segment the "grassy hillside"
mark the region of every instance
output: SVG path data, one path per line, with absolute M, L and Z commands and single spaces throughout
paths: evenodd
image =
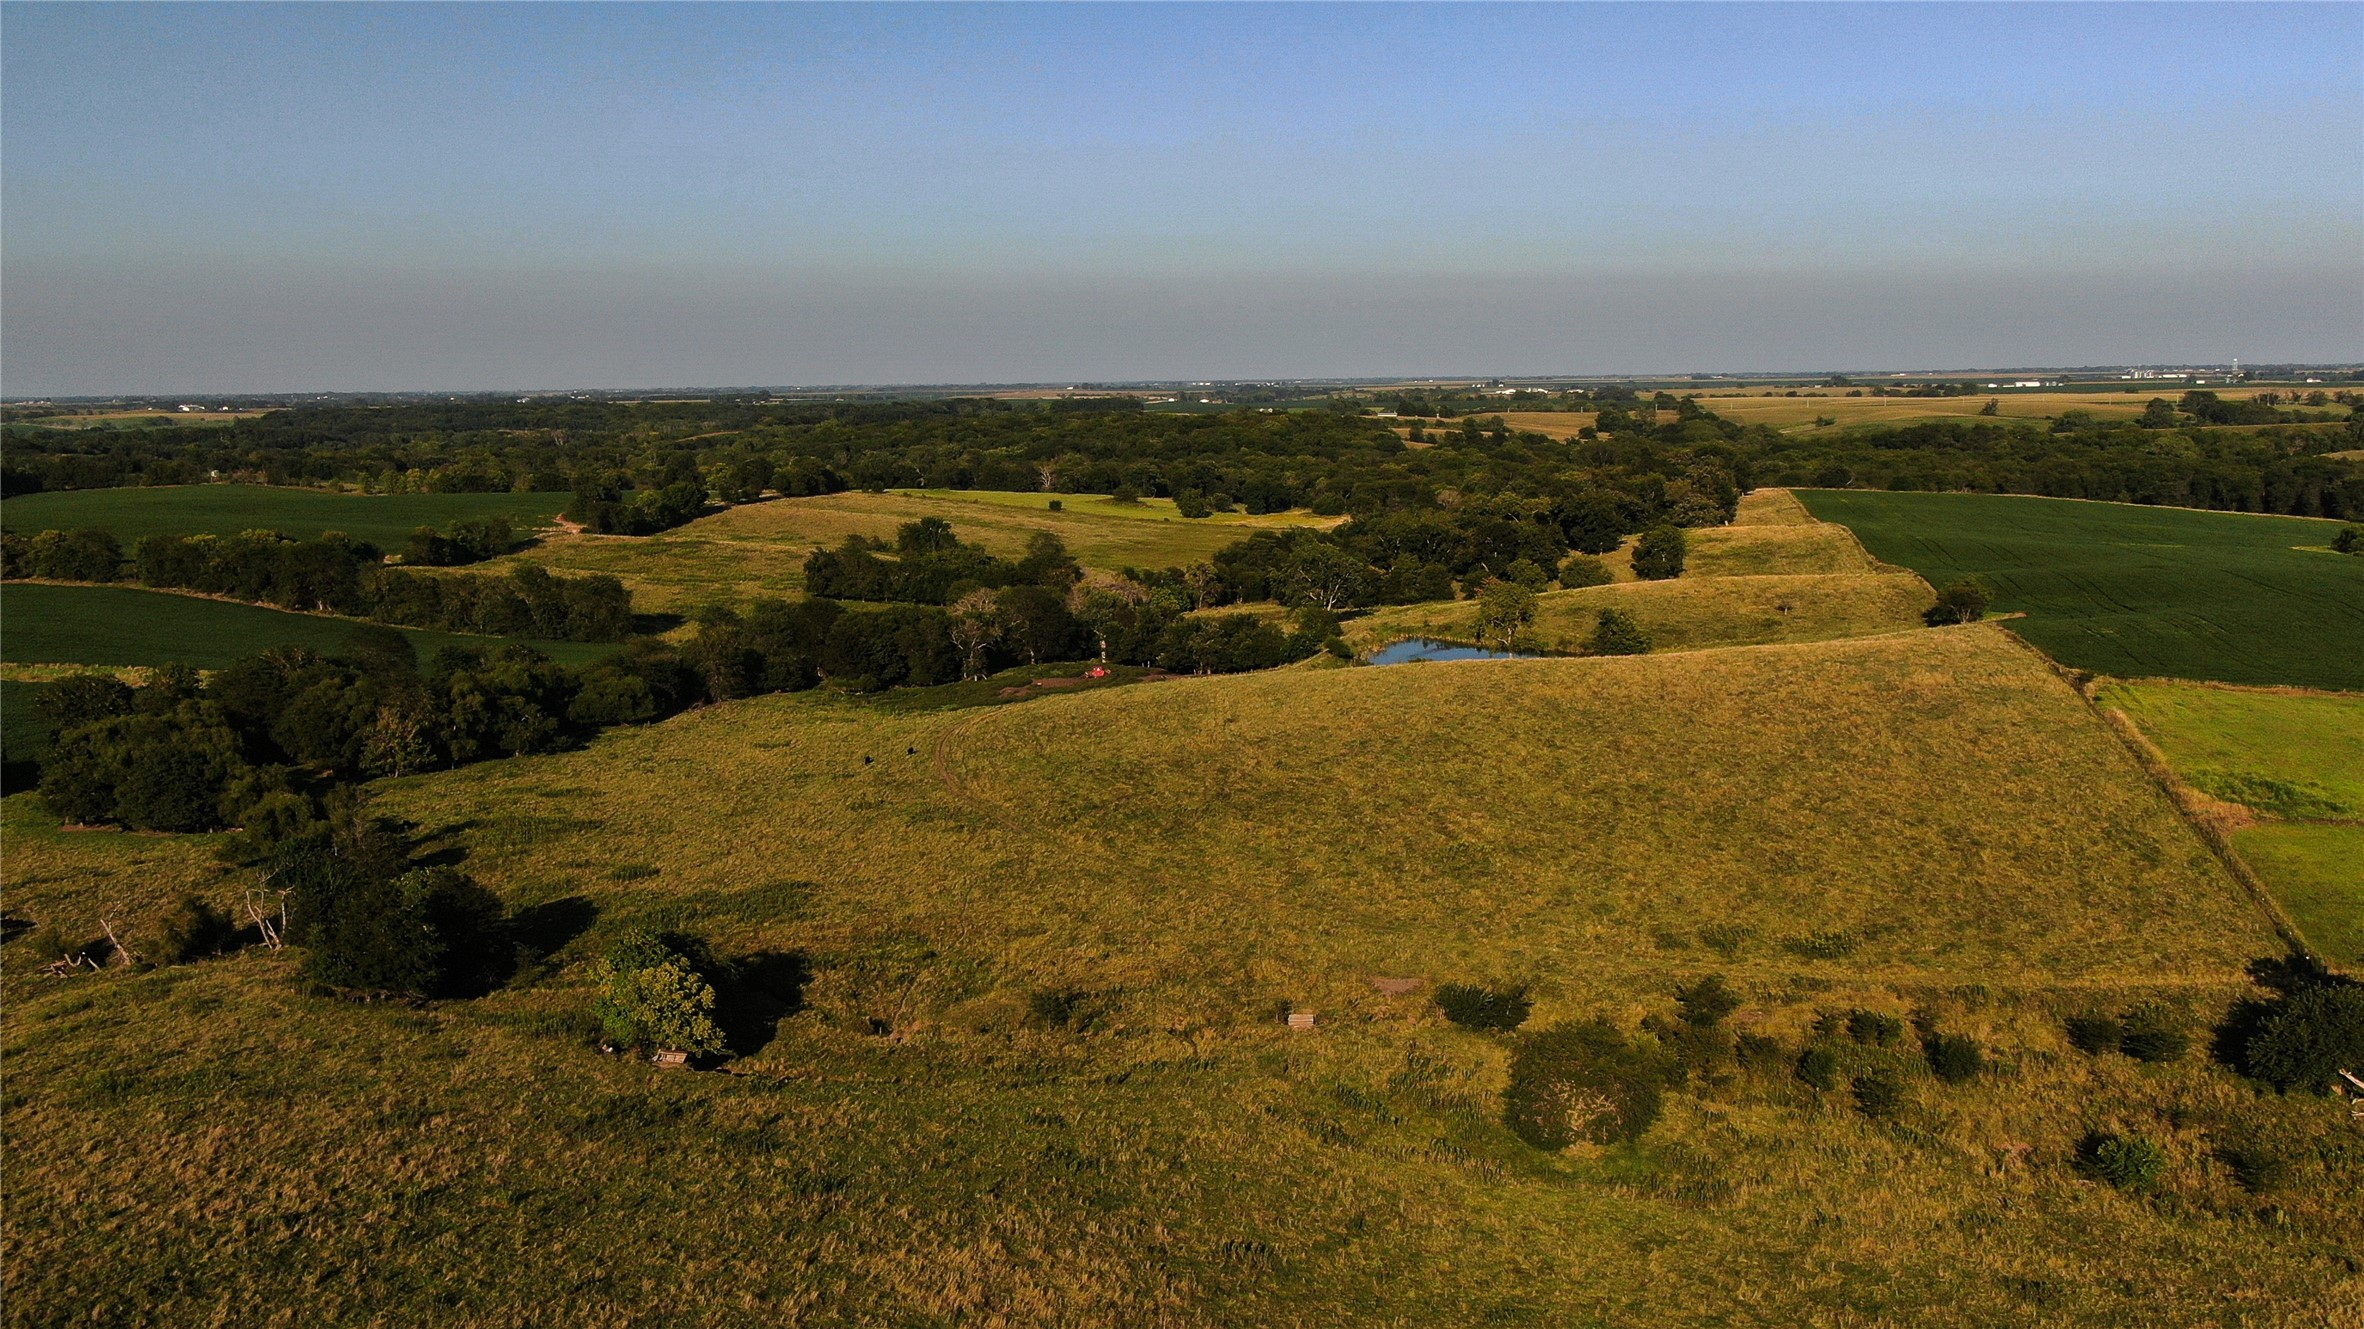
M 574 971 L 547 967 L 488 999 L 413 1010 L 302 997 L 285 959 L 258 952 L 141 975 L 7 980 L 8 1294 L 16 1318 L 201 1319 L 226 1301 L 316 1323 L 572 1320 L 887 1324 L 1646 1324 L 1773 1323 L 2322 1323 L 2353 1305 L 2357 1213 L 2339 1197 L 2363 1159 L 2308 1154 L 2267 1224 L 2210 1149 L 2258 1127 L 2337 1144 L 2338 1107 L 2255 1095 L 2196 1063 L 2151 1069 L 2067 1052 L 2057 1011 L 2156 992 L 2213 1002 L 2271 935 L 2089 709 L 2034 656 L 1992 627 L 1704 655 L 1273 674 L 1159 683 L 979 711 L 902 714 L 815 693 L 721 706 L 561 754 L 395 782 L 382 800 L 519 904 L 547 903 L 561 963 L 631 920 L 692 927 L 765 971 L 793 1009 L 744 1024 L 732 1075 L 665 1074 L 588 1051 Z M 1795 1038 L 1816 1009 L 1924 1005 L 1996 1049 L 1996 1071 L 1961 1089 L 1918 1077 L 1895 1124 L 1871 1124 L 1778 1071 L 1729 1073 L 1679 1092 L 1640 1148 L 1538 1154 L 1497 1125 L 1503 1043 L 1442 1023 L 1424 992 L 1383 994 L 1370 977 L 1531 979 L 1539 1018 L 1664 1008 L 1674 984 L 1711 970 L 1733 978 L 1748 1026 Z M 55 831 L 8 802 L 12 911 L 48 920 L 226 877 L 195 840 Z M 2112 1122 L 2165 1138 L 2177 1168 L 2156 1201 L 2080 1181 L 2067 1164 L 2079 1133 Z M 1283 999 L 1319 1010 L 1318 1030 L 1292 1036 L 1271 1015 Z
M 551 524 L 570 499 L 565 493 L 429 494 L 380 496 L 330 493 L 322 490 L 239 484 L 212 484 L 47 492 L 10 498 L 0 505 L 0 521 L 9 532 L 94 527 L 110 530 L 128 549 L 140 538 L 153 533 L 232 535 L 252 529 L 271 529 L 306 539 L 334 529 L 389 549 L 399 549 L 414 529 L 499 515 L 523 532 Z
M 1655 651 L 1679 651 L 1724 646 L 1813 641 L 1916 628 L 1933 597 L 1918 577 L 1853 573 L 1849 575 L 1763 575 L 1634 582 L 1541 594 L 1530 638 L 1538 649 L 1577 652 L 1595 629 L 1601 609 L 1614 608 L 1629 614 L 1651 637 Z M 1460 600 L 1384 608 L 1346 623 L 1348 642 L 1360 652 L 1414 635 L 1468 641 L 1475 633 L 1477 602 Z
M 1593 632 L 1601 609 L 1616 608 L 1634 617 L 1661 651 L 1822 640 L 1915 628 L 1934 597 L 1921 579 L 1872 559 L 1845 526 L 1816 521 L 1787 490 L 1758 490 L 1744 497 L 1734 524 L 1685 531 L 1690 550 L 1684 575 L 1675 581 L 1641 582 L 1630 571 L 1631 540 L 1604 560 L 1616 581 L 1606 586 L 1542 593 L 1530 639 L 1534 649 L 1574 653 Z M 1349 643 L 1364 652 L 1413 635 L 1467 641 L 1475 634 L 1476 603 L 1462 599 L 1382 608 L 1346 624 Z
M 1336 523 L 1302 513 L 1255 517 L 1237 513 L 1182 519 L 1170 500 L 1146 499 L 1135 505 L 1117 505 L 1098 495 L 960 491 L 904 491 L 783 499 L 737 507 L 652 538 L 560 535 L 514 557 L 558 570 L 607 573 L 624 579 L 642 610 L 675 611 L 705 603 L 801 591 L 803 559 L 816 547 L 834 546 L 851 534 L 892 541 L 899 526 L 931 515 L 951 522 L 961 538 L 1005 556 L 1018 555 L 1036 531 L 1058 535 L 1082 565 L 1113 571 L 1128 566 L 1159 568 L 1195 563 L 1257 530 Z M 1065 510 L 1048 510 L 1055 499 Z
M 2179 778 L 2207 796 L 2251 813 L 2232 833 L 2232 842 L 2314 948 L 2337 965 L 2364 965 L 2364 849 L 2364 697 L 2247 690 L 2195 684 L 2111 684 L 2100 691 L 2099 703 L 2123 710 L 2161 751 Z
M 0 642 L 7 663 L 142 666 L 183 663 L 202 669 L 223 667 L 244 656 L 275 645 L 301 645 L 327 654 L 342 648 L 356 621 L 130 587 L 10 583 L 0 593 L 0 611 L 5 613 L 6 631 Z M 423 658 L 446 646 L 492 649 L 504 645 L 507 639 L 400 628 Z M 613 644 L 536 641 L 526 643 L 564 661 L 580 662 L 612 653 Z
M 2024 613 L 2011 627 L 2067 665 L 2121 677 L 2165 677 L 2364 690 L 2364 560 L 2326 552 L 2337 523 L 2306 519 L 1996 495 L 1809 490 L 1799 494 L 1814 515 L 1849 526 L 1876 558 L 1913 569 L 1936 585 L 1977 574 L 1994 589 L 1996 610 Z

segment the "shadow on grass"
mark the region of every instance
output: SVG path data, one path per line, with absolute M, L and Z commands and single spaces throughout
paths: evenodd
M 569 896 L 525 907 L 512 913 L 509 924 L 511 936 L 523 956 L 532 964 L 542 964 L 588 931 L 600 916 L 597 905 L 584 896 Z
M 730 1055 L 737 1057 L 751 1056 L 769 1045 L 776 1036 L 779 1023 L 803 1008 L 804 990 L 812 975 L 806 957 L 799 952 L 760 952 L 736 959 L 717 974 L 717 1023 L 721 1026 Z

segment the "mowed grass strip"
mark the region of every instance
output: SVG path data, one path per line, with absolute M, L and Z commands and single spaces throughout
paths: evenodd
M 521 533 L 551 525 L 570 499 L 563 493 L 360 495 L 301 488 L 240 484 L 195 485 L 55 491 L 11 497 L 0 505 L 0 522 L 10 534 L 52 529 L 101 528 L 113 533 L 127 549 L 149 534 L 234 535 L 251 529 L 275 530 L 307 540 L 331 529 L 397 551 L 419 526 L 446 527 L 456 521 L 504 517 Z
M 10 583 L 0 590 L 0 613 L 6 618 L 0 646 L 8 663 L 150 666 L 178 663 L 202 669 L 220 668 L 272 646 L 302 646 L 328 655 L 341 650 L 360 621 L 130 587 Z M 511 639 L 402 628 L 423 660 L 445 646 L 497 651 Z M 582 663 L 614 652 L 614 644 L 532 640 L 524 643 L 565 662 Z
M 2068 666 L 2120 677 L 2164 677 L 2351 690 L 2364 689 L 2364 559 L 2327 552 L 2338 523 L 2310 519 L 2000 495 L 1803 490 L 1798 494 L 1815 516 L 1846 524 L 1877 559 L 1911 568 L 1937 586 L 1975 574 L 1994 590 L 1996 610 L 2024 614 L 2010 627 Z
M 1630 615 L 1651 638 L 1653 651 L 1663 652 L 1787 642 L 1804 642 L 1916 629 L 1934 597 L 1920 579 L 1905 574 L 1842 574 L 1691 577 L 1657 582 L 1623 581 L 1604 586 L 1547 592 L 1537 596 L 1535 622 L 1525 635 L 1535 649 L 1577 653 L 1595 630 L 1602 609 L 1615 609 Z M 1473 641 L 1478 609 L 1477 602 L 1463 599 L 1384 608 L 1345 623 L 1348 644 L 1364 652 L 1414 636 Z

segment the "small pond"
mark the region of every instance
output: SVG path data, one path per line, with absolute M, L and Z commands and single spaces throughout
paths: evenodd
M 1531 654 L 1497 651 L 1469 645 L 1424 638 L 1413 638 L 1393 643 L 1372 653 L 1365 659 L 1368 664 L 1381 665 L 1425 661 L 1487 659 L 1541 658 Z

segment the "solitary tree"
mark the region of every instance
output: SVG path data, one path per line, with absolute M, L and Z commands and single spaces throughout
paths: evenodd
M 1976 622 L 1985 615 L 1990 603 L 1990 596 L 1984 585 L 1974 578 L 1965 578 L 1949 584 L 1939 592 L 1936 603 L 1924 613 L 1924 619 L 1931 627 Z
M 1078 582 L 1068 591 L 1068 611 L 1093 634 L 1103 665 L 1109 660 L 1111 635 L 1120 626 L 1124 612 L 1146 599 L 1146 590 L 1129 579 L 1100 575 Z
M 1492 580 L 1479 592 L 1476 630 L 1482 644 L 1506 651 L 1513 649 L 1517 636 L 1533 621 L 1535 613 L 1535 594 L 1515 582 Z
M 1637 543 L 1631 560 L 1635 573 L 1644 580 L 1660 580 L 1678 578 L 1684 569 L 1687 551 L 1686 539 L 1681 529 L 1671 526 L 1658 526 L 1644 532 Z
M 2162 398 L 2153 398 L 2147 404 L 2139 420 L 2139 425 L 2144 428 L 2155 429 L 2172 428 L 2179 422 L 2178 413 L 2172 404 Z
M 1647 653 L 1651 648 L 1651 639 L 1629 615 L 1617 609 L 1604 609 L 1600 613 L 1595 630 L 1586 643 L 1587 654 L 1596 655 L 1635 655 Z
M 607 1037 L 615 1043 L 711 1055 L 725 1050 L 725 1038 L 713 1015 L 718 1000 L 713 986 L 691 960 L 658 936 L 638 929 L 620 938 L 607 956 L 591 965 L 590 974 L 598 993 L 594 1010 Z
M 1003 626 L 998 603 L 993 591 L 977 588 L 959 598 L 949 609 L 949 632 L 954 645 L 961 651 L 964 680 L 983 676 L 984 652 L 1001 636 Z

